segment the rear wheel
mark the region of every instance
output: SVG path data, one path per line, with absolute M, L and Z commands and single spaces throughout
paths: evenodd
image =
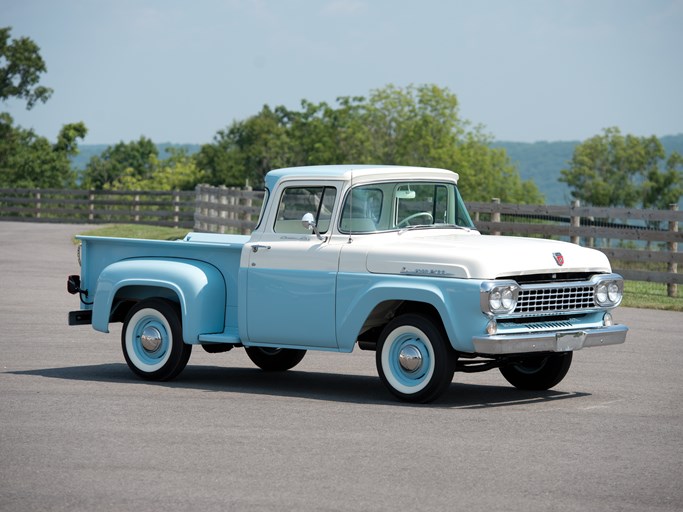
M 261 347 L 245 347 L 246 352 L 251 361 L 264 371 L 285 371 L 294 367 L 302 360 L 307 350 L 277 348 Z
M 505 379 L 516 388 L 526 390 L 547 390 L 558 384 L 566 376 L 571 364 L 573 352 L 563 352 L 544 355 L 526 357 L 515 363 L 501 367 L 500 371 Z
M 184 369 L 190 357 L 192 346 L 183 342 L 180 317 L 178 308 L 174 303 L 161 299 L 148 299 L 135 304 L 128 313 L 124 322 L 122 333 L 122 347 L 125 359 L 130 369 L 136 374 L 145 379 L 161 381 L 173 379 Z
M 378 342 L 376 354 L 376 365 L 381 380 L 393 395 L 404 401 L 426 403 L 435 400 L 447 390 L 453 378 L 455 366 L 455 356 L 447 345 L 446 338 L 441 329 L 429 318 L 418 314 L 404 314 L 392 320 L 384 329 Z

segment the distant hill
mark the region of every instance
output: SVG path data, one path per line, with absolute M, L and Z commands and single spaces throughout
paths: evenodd
M 568 166 L 568 162 L 572 157 L 575 148 L 579 141 L 540 142 L 526 143 L 502 141 L 493 142 L 492 147 L 505 149 L 513 164 L 517 166 L 522 179 L 533 181 L 544 195 L 546 204 L 568 204 L 571 200 L 570 192 L 566 184 L 559 182 L 560 171 Z
M 490 145 L 496 148 L 504 148 L 512 161 L 517 167 L 523 180 L 533 180 L 545 197 L 546 204 L 568 204 L 571 200 L 569 189 L 565 184 L 558 181 L 561 170 L 566 168 L 573 155 L 574 149 L 581 141 L 564 141 L 527 143 L 506 141 L 496 141 Z M 77 169 L 84 170 L 91 157 L 100 155 L 108 146 L 104 145 L 86 145 L 79 146 L 80 154 L 71 160 Z M 668 154 L 675 151 L 683 155 L 683 134 L 660 137 L 661 141 Z M 190 154 L 198 152 L 201 146 L 196 144 L 182 144 L 165 143 L 157 145 L 160 157 L 165 157 L 167 147 L 185 148 Z
M 576 147 L 581 141 L 563 141 L 526 143 L 502 141 L 496 141 L 490 146 L 504 148 L 512 161 L 517 167 L 523 180 L 533 180 L 545 197 L 546 204 L 567 204 L 571 202 L 570 192 L 566 184 L 558 181 L 561 169 L 566 169 Z M 668 154 L 675 151 L 683 155 L 683 134 L 660 137 L 662 144 Z
M 72 165 L 79 170 L 84 170 L 92 157 L 101 155 L 110 145 L 100 144 L 84 144 L 79 146 L 79 154 L 72 158 Z M 160 158 L 167 158 L 166 149 L 171 147 L 178 148 L 184 148 L 191 154 L 198 152 L 201 146 L 197 144 L 185 144 L 161 143 L 157 145 Z

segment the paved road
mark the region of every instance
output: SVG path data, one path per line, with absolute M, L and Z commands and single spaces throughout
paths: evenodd
M 84 327 L 66 327 L 66 312 L 77 307 L 77 300 L 65 292 L 65 275 L 79 272 L 70 235 L 83 230 L 83 226 L 0 223 L 0 511 L 48 510 L 83 511 L 369 510 L 606 511 L 683 510 L 683 363 L 682 314 L 620 308 L 616 319 L 632 328 L 626 345 L 578 351 L 567 379 L 550 392 L 519 392 L 508 386 L 497 371 L 471 375 L 458 374 L 443 401 L 427 406 L 405 406 L 392 401 L 379 383 L 371 353 L 359 352 L 347 355 L 309 353 L 297 370 L 273 376 L 255 370 L 240 350 L 214 355 L 196 349 L 185 372 L 173 383 L 153 384 L 135 379 L 125 365 L 119 346 L 120 327 L 107 336 Z

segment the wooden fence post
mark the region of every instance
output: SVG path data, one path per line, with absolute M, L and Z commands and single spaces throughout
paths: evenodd
M 173 191 L 173 213 L 174 211 L 173 220 L 173 227 L 177 229 L 179 226 L 179 208 L 180 196 L 179 191 Z
M 140 203 L 139 205 L 140 199 L 140 195 L 135 193 L 134 198 L 134 213 L 135 211 L 134 218 L 134 222 L 137 223 L 140 221 L 140 217 L 139 213 L 140 209 Z
M 40 188 L 38 188 L 35 193 L 36 205 L 36 218 L 41 218 L 41 195 Z
M 667 285 L 667 293 L 669 297 L 678 297 L 677 287 L 677 283 L 668 282 Z M 674 233 L 678 232 L 679 227 L 677 220 L 670 220 L 668 223 L 668 230 Z M 675 240 L 668 244 L 668 249 L 672 254 L 678 252 L 678 244 Z M 677 263 L 672 259 L 668 265 L 668 273 L 677 273 Z M 678 211 L 678 204 L 671 204 L 669 208 L 673 211 Z
M 238 217 L 236 211 L 239 207 L 239 187 L 229 187 L 229 196 L 228 203 L 230 207 L 229 209 L 228 218 L 230 221 L 230 226 L 232 230 L 235 222 Z
M 220 188 L 220 200 L 221 210 L 219 214 L 219 218 L 217 221 L 219 224 L 219 231 L 222 235 L 226 232 L 226 228 L 225 219 L 229 217 L 229 213 L 226 207 L 229 203 L 228 193 L 228 189 L 223 184 Z
M 491 214 L 491 223 L 501 223 L 500 205 L 500 201 L 501 202 L 500 198 L 492 198 L 492 202 L 495 206 Z M 497 236 L 501 236 L 501 231 L 496 230 L 492 230 L 492 235 Z
M 573 214 L 570 218 L 570 223 L 571 227 L 576 228 L 580 227 L 580 215 Z M 580 237 L 577 235 L 572 235 L 570 238 L 570 242 L 578 245 L 580 242 Z M 580 200 L 577 199 L 572 202 L 572 210 L 578 209 L 580 206 Z
M 201 223 L 200 219 L 201 211 L 202 189 L 202 185 L 197 185 L 195 188 L 195 205 L 194 226 L 193 230 L 201 231 Z
M 244 206 L 245 210 L 244 214 L 242 218 L 246 221 L 251 221 L 251 215 L 250 210 L 253 204 L 251 194 L 246 198 Z M 245 224 L 241 230 L 241 234 L 245 235 L 250 233 L 251 229 Z M 243 190 L 249 193 L 253 191 L 247 180 L 247 184 Z
M 93 223 L 94 219 L 94 203 L 95 197 L 94 190 L 90 190 L 88 196 L 88 221 Z

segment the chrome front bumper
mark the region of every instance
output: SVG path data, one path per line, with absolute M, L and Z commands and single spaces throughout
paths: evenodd
M 551 332 L 527 334 L 493 335 L 489 336 L 473 337 L 474 352 L 484 355 L 495 355 L 538 352 L 561 352 L 574 351 L 586 347 L 620 344 L 625 341 L 628 328 L 622 324 L 613 326 L 574 331 Z

